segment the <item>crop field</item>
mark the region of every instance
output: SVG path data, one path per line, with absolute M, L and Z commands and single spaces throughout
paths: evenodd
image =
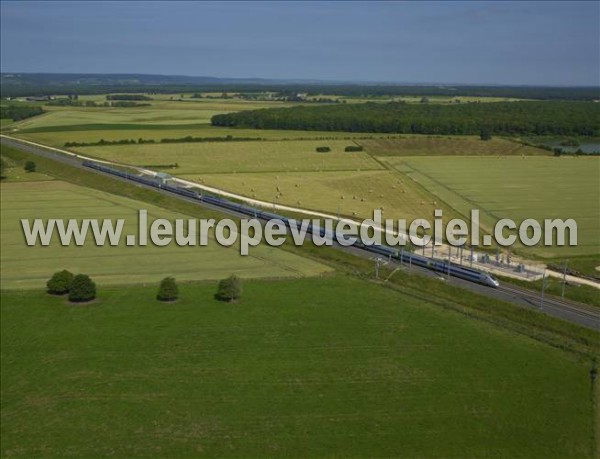
M 11 124 L 7 133 L 30 140 L 61 148 L 65 142 L 96 142 L 100 140 L 145 139 L 159 141 L 163 138 L 179 138 L 187 136 L 206 137 L 225 136 L 230 135 L 236 137 L 257 137 L 273 140 L 296 139 L 326 139 L 379 138 L 383 135 L 373 134 L 338 132 L 267 130 L 256 130 L 216 127 L 210 126 L 210 119 L 213 115 L 235 111 L 274 107 L 284 107 L 290 105 L 282 102 L 253 102 L 234 100 L 191 100 L 187 102 L 161 100 L 151 102 L 150 106 L 129 108 L 79 107 L 46 107 L 47 113 L 15 123 L 10 120 L 3 120 L 2 126 Z M 105 101 L 103 96 L 82 96 L 81 100 Z
M 489 225 L 501 218 L 510 218 L 518 222 L 528 218 L 542 219 L 549 218 L 575 219 L 578 225 L 578 247 L 538 247 L 530 249 L 541 256 L 598 255 L 600 247 L 600 223 L 598 219 L 600 178 L 600 159 L 580 157 L 513 157 L 491 158 L 457 157 L 446 158 L 442 161 L 437 158 L 414 157 L 398 158 L 386 157 L 383 161 L 413 179 L 463 215 L 468 215 L 471 208 L 481 209 L 482 222 Z
M 46 295 L 40 290 L 2 292 L 2 457 L 92 457 L 112 455 L 116 457 L 250 457 L 267 456 L 290 457 L 540 457 L 551 458 L 593 456 L 593 413 L 590 397 L 589 366 L 564 351 L 494 327 L 370 283 L 346 277 L 284 281 L 247 281 L 243 299 L 235 305 L 214 301 L 214 284 L 182 284 L 179 302 L 167 305 L 156 303 L 154 290 L 139 286 L 100 289 L 97 303 L 88 307 L 66 307 L 64 299 Z
M 7 132 L 8 134 L 43 144 L 62 148 L 66 142 L 84 142 L 88 143 L 97 142 L 103 139 L 109 141 L 128 139 L 139 140 L 137 139 L 153 140 L 157 142 L 164 138 L 182 138 L 187 136 L 200 137 L 221 137 L 230 136 L 234 137 L 257 138 L 282 141 L 287 140 L 310 140 L 314 139 L 327 141 L 333 139 L 347 139 L 349 146 L 353 141 L 360 142 L 365 138 L 377 138 L 378 134 L 336 132 L 268 130 L 261 130 L 215 127 L 205 124 L 164 126 L 160 125 L 120 125 L 92 124 L 94 125 L 67 125 L 43 128 L 34 128 L 21 131 Z
M 84 147 L 71 149 L 86 155 L 131 164 L 151 167 L 177 163 L 179 167 L 166 170 L 171 174 L 259 199 L 349 216 L 370 217 L 374 208 L 384 208 L 384 218 L 430 218 L 434 207 L 442 208 L 447 218 L 468 214 L 474 206 L 481 210 L 484 229 L 490 229 L 498 216 L 508 216 L 518 220 L 524 218 L 576 217 L 579 225 L 579 246 L 563 248 L 518 248 L 521 252 L 543 257 L 586 256 L 598 253 L 598 224 L 594 219 L 597 212 L 598 166 L 586 167 L 595 159 L 583 158 L 576 160 L 550 158 L 549 152 L 498 137 L 483 142 L 476 136 L 435 136 L 359 134 L 322 132 L 260 130 L 211 127 L 201 113 L 227 112 L 277 103 L 205 99 L 183 102 L 162 97 L 151 106 L 128 109 L 98 109 L 65 107 L 17 124 L 20 130 L 12 134 L 61 148 L 66 141 L 91 142 L 101 140 L 182 138 L 189 135 L 203 137 L 231 135 L 235 137 L 263 137 L 264 141 L 160 144 Z M 344 147 L 358 143 L 366 149 L 363 153 L 345 153 Z M 332 153 L 315 153 L 316 146 L 330 146 Z M 579 199 L 581 189 L 586 199 Z M 578 202 L 573 210 L 572 199 Z
M 482 141 L 478 137 L 470 136 L 443 137 L 439 136 L 403 136 L 402 138 L 390 139 L 381 138 L 377 139 L 360 140 L 359 143 L 364 147 L 365 151 L 375 156 L 450 156 L 459 155 L 463 156 L 472 155 L 478 156 L 493 155 L 499 156 L 512 155 L 544 155 L 548 156 L 549 152 L 538 148 L 527 146 L 502 138 L 493 138 L 487 141 Z
M 442 207 L 442 202 L 435 204 L 428 192 L 413 184 L 411 180 L 399 174 L 385 170 L 377 171 L 350 171 L 290 173 L 207 174 L 203 175 L 183 175 L 182 178 L 198 182 L 269 202 L 353 217 L 372 218 L 374 209 L 378 208 L 382 209 L 384 218 L 405 218 L 410 220 L 417 218 L 433 218 L 433 209 Z M 447 215 L 452 215 L 452 208 L 446 208 Z
M 180 166 L 172 171 L 173 175 L 191 174 L 220 173 L 292 171 L 375 170 L 382 169 L 381 165 L 367 154 L 360 152 L 343 152 L 346 146 L 354 144 L 350 141 L 331 140 L 333 141 L 266 141 L 162 144 L 156 145 L 120 145 L 96 147 L 83 147 L 71 149 L 85 155 L 135 165 L 172 164 L 176 163 Z M 331 148 L 331 153 L 318 153 L 314 149 L 325 144 Z
M 157 282 L 168 274 L 180 280 L 220 279 L 234 272 L 242 277 L 294 277 L 316 275 L 329 271 L 327 266 L 269 246 L 261 246 L 251 249 L 249 256 L 241 256 L 237 247 L 223 248 L 212 238 L 206 247 L 180 247 L 175 244 L 159 247 L 152 245 L 126 247 L 124 239 L 119 247 L 104 246 L 96 247 L 91 241 L 80 247 L 75 246 L 61 247 L 55 234 L 49 247 L 30 247 L 26 246 L 19 219 L 76 218 L 125 219 L 123 234 L 137 234 L 137 213 L 140 208 L 147 208 L 149 221 L 153 218 L 165 218 L 171 220 L 186 217 L 163 209 L 106 193 L 55 180 L 12 183 L 3 183 L 1 187 L 2 231 L 2 250 L 0 256 L 3 288 L 43 288 L 53 272 L 63 269 L 90 274 L 99 285 Z

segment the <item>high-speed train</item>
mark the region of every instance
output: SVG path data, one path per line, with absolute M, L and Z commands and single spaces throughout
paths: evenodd
M 85 160 L 81 165 L 103 172 L 121 177 L 126 179 L 171 192 L 179 195 L 243 214 L 257 219 L 268 220 L 276 219 L 281 221 L 288 227 L 299 224 L 296 220 L 231 201 L 226 199 L 205 194 L 201 194 L 196 191 L 181 187 L 168 183 L 161 183 L 154 178 L 133 174 L 102 164 L 93 161 Z M 449 261 L 426 257 L 410 252 L 383 245 L 367 245 L 358 240 L 354 245 L 362 249 L 406 264 L 413 265 L 429 269 L 445 275 L 452 276 L 494 288 L 499 287 L 499 282 L 490 274 L 460 265 Z M 335 234 L 328 233 L 324 228 L 314 227 L 310 223 L 306 230 L 309 235 L 318 230 L 321 237 L 327 236 L 336 241 Z

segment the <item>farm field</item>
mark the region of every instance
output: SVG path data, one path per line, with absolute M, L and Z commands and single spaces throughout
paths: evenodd
M 401 173 L 406 174 L 463 215 L 468 215 L 471 208 L 481 209 L 482 222 L 489 225 L 501 218 L 510 218 L 518 222 L 528 218 L 542 219 L 549 218 L 575 219 L 578 225 L 578 247 L 535 247 L 528 250 L 541 256 L 555 257 L 600 254 L 600 223 L 598 219 L 600 176 L 600 159 L 580 157 L 510 157 L 494 158 L 450 157 L 441 162 L 439 158 L 413 157 L 398 158 L 386 157 L 381 160 Z
M 241 457 L 275 456 L 297 457 L 364 456 L 387 457 L 593 457 L 593 412 L 590 400 L 589 365 L 564 351 L 417 300 L 371 283 L 345 277 L 284 281 L 247 281 L 242 301 L 233 305 L 214 301 L 214 284 L 182 284 L 179 302 L 167 305 L 156 303 L 153 290 L 139 286 L 100 289 L 98 301 L 90 307 L 67 307 L 62 298 L 48 296 L 40 290 L 2 292 L 2 457 L 87 457 L 112 455 L 118 457 Z
M 7 131 L 6 133 L 28 140 L 60 148 L 64 147 L 66 142 L 94 143 L 102 140 L 111 141 L 127 139 L 139 140 L 140 138 L 157 142 L 164 138 L 182 138 L 187 136 L 200 137 L 222 137 L 229 136 L 236 137 L 257 138 L 280 141 L 286 140 L 335 139 L 348 139 L 357 142 L 366 137 L 377 138 L 377 134 L 369 134 L 338 132 L 316 132 L 273 130 L 258 130 L 218 127 L 214 127 L 207 124 L 181 125 L 120 125 L 93 124 L 89 125 L 69 125 L 41 128 L 33 128 L 20 131 Z
M 122 108 L 118 107 L 59 107 L 47 106 L 43 108 L 49 112 L 40 116 L 24 120 L 18 124 L 18 129 L 46 128 L 71 125 L 116 124 L 126 124 L 167 125 L 208 123 L 213 115 L 227 112 L 266 108 L 275 106 L 286 107 L 284 103 L 263 103 L 239 101 L 207 101 L 195 103 L 175 102 L 154 103 L 150 100 L 151 105 L 147 106 Z
M 46 114 L 14 123 L 10 120 L 3 120 L 3 124 L 10 125 L 6 132 L 30 140 L 57 147 L 63 147 L 66 142 L 96 142 L 100 140 L 145 139 L 159 141 L 163 138 L 178 138 L 187 136 L 206 137 L 225 136 L 230 135 L 236 137 L 258 137 L 272 140 L 337 138 L 346 139 L 366 137 L 377 138 L 383 135 L 358 133 L 336 132 L 269 130 L 257 130 L 217 127 L 210 126 L 210 117 L 215 114 L 251 109 L 287 106 L 288 104 L 277 102 L 254 102 L 230 100 L 218 101 L 200 100 L 192 102 L 166 101 L 151 101 L 151 106 L 129 108 L 51 107 L 45 106 Z M 81 100 L 104 101 L 103 96 L 82 96 Z
M 137 234 L 137 213 L 140 208 L 148 209 L 149 223 L 154 218 L 186 218 L 167 210 L 133 200 L 55 180 L 1 184 L 2 234 L 2 250 L 0 256 L 2 272 L 2 288 L 43 288 L 51 274 L 62 269 L 90 274 L 99 285 L 156 282 L 170 274 L 180 280 L 220 279 L 234 272 L 242 277 L 293 277 L 317 275 L 331 270 L 324 265 L 272 247 L 262 246 L 251 249 L 249 256 L 240 256 L 237 247 L 224 248 L 211 238 L 205 247 L 180 247 L 175 244 L 157 248 L 150 241 L 147 246 L 125 246 L 124 235 L 119 247 L 104 246 L 96 247 L 92 242 L 80 247 L 74 245 L 61 247 L 55 234 L 49 247 L 29 247 L 25 245 L 20 219 L 76 218 L 125 219 L 123 234 Z
M 584 256 L 598 253 L 598 242 L 594 236 L 599 225 L 593 221 L 597 206 L 598 166 L 578 168 L 584 163 L 557 163 L 548 152 L 499 137 L 483 142 L 476 136 L 395 136 L 325 132 L 259 130 L 212 127 L 196 107 L 225 112 L 257 107 L 246 101 L 202 99 L 191 103 L 163 99 L 152 101 L 153 106 L 128 109 L 99 109 L 64 107 L 17 124 L 19 128 L 13 135 L 61 148 L 66 141 L 91 142 L 100 140 L 181 138 L 188 135 L 203 137 L 231 135 L 235 137 L 263 137 L 266 141 L 126 145 L 70 148 L 85 155 L 158 169 L 162 166 L 177 163 L 179 167 L 165 170 L 171 174 L 259 199 L 349 216 L 370 217 L 374 208 L 383 207 L 385 218 L 430 218 L 434 207 L 442 208 L 446 218 L 468 215 L 475 202 L 481 211 L 484 229 L 490 229 L 497 216 L 506 211 L 508 216 L 518 219 L 529 215 L 528 208 L 534 204 L 532 218 L 571 215 L 572 203 L 582 186 L 589 198 L 577 203 L 581 211 L 578 215 L 580 246 L 572 248 L 516 248 L 522 253 L 543 257 Z M 345 146 L 361 144 L 366 151 L 357 153 L 343 153 Z M 333 152 L 320 154 L 315 152 L 316 146 L 329 146 Z M 512 176 L 522 181 L 523 187 L 513 184 Z M 559 176 L 565 190 L 555 187 Z M 414 161 L 423 160 L 423 168 Z M 503 161 L 500 169 L 494 161 Z M 560 175 L 565 164 L 570 166 Z M 269 106 L 277 103 L 261 102 Z M 539 186 L 530 180 L 539 180 Z M 322 140 L 297 140 L 310 138 Z
M 383 168 L 378 162 L 363 152 L 344 152 L 345 147 L 353 143 L 349 141 L 334 140 L 325 142 L 332 150 L 327 153 L 319 153 L 314 150 L 325 143 L 321 141 L 266 141 L 162 144 L 156 145 L 119 145 L 96 147 L 80 147 L 70 149 L 85 155 L 135 165 L 160 165 L 177 163 L 179 167 L 170 171 L 175 175 L 191 174 L 293 171 L 378 170 Z
M 433 218 L 434 208 L 445 208 L 441 202 L 434 204 L 428 192 L 413 184 L 410 179 L 399 174 L 385 170 L 377 171 L 350 171 L 287 173 L 254 173 L 182 175 L 181 178 L 230 191 L 269 202 L 319 211 L 326 211 L 332 214 L 359 218 L 372 218 L 374 209 L 383 208 L 383 218 L 405 218 L 409 221 L 418 218 Z M 447 215 L 452 215 L 452 208 L 446 207 Z
M 473 136 L 458 136 L 454 137 L 442 136 L 402 136 L 402 138 L 392 139 L 381 138 L 360 140 L 359 143 L 364 147 L 365 151 L 375 156 L 452 156 L 457 155 L 464 156 L 471 155 L 478 156 L 493 155 L 500 156 L 511 155 L 525 156 L 536 155 L 550 155 L 547 151 L 537 148 L 523 145 L 513 141 L 501 138 L 493 138 L 487 141 L 483 141 Z

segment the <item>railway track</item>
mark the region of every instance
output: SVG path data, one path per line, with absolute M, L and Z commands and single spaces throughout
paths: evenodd
M 498 288 L 499 290 L 522 298 L 528 302 L 532 307 L 543 311 L 548 308 L 558 308 L 569 314 L 578 316 L 592 324 L 596 324 L 595 328 L 600 331 L 600 307 L 596 307 L 568 300 L 551 295 L 545 294 L 543 298 L 540 292 L 534 291 L 518 286 L 502 284 Z
M 495 298 L 512 303 L 518 306 L 537 310 L 542 312 L 585 327 L 600 331 L 600 307 L 596 308 L 549 295 L 545 295 L 543 303 L 539 292 L 512 285 L 501 284 L 498 288 L 492 288 L 461 279 L 452 277 L 448 281 L 483 295 Z M 48 148 L 21 142 L 15 139 L 2 136 L 0 143 L 76 167 L 104 175 L 111 178 L 131 183 L 131 181 L 87 168 L 82 165 L 82 159 L 76 155 L 68 156 L 58 153 L 60 150 Z M 141 184 L 136 185 L 144 187 L 215 210 L 239 217 L 244 217 L 245 215 L 220 207 L 214 204 L 204 203 L 149 186 Z M 354 247 L 339 247 L 337 249 L 349 251 L 355 255 L 365 257 L 372 257 L 373 254 Z M 427 269 L 413 266 L 415 270 L 423 275 L 433 275 Z M 432 273 L 440 277 L 438 273 Z

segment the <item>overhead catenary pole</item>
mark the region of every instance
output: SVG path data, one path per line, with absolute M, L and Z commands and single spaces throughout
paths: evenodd
M 564 298 L 566 282 L 566 280 L 567 264 L 568 260 L 565 260 L 564 264 L 563 273 L 563 280 L 562 291 L 561 296 Z
M 543 308 L 544 297 L 545 283 L 545 277 L 546 279 L 545 272 L 545 268 L 543 274 L 541 289 L 540 304 L 540 310 L 544 309 Z

